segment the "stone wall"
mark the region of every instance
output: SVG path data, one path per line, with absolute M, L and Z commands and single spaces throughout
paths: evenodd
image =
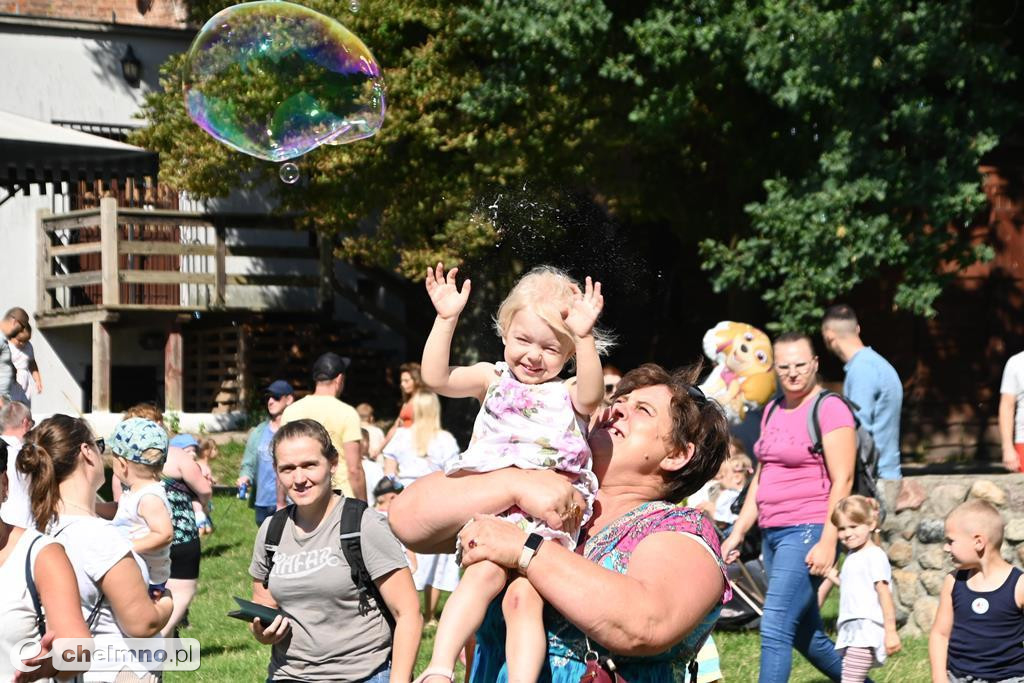
M 882 544 L 892 564 L 894 597 L 902 637 L 926 635 L 931 627 L 938 604 L 938 597 L 944 578 L 954 568 L 943 549 L 944 519 L 954 507 L 971 498 L 985 499 L 996 506 L 1003 515 L 1005 529 L 1002 553 L 1005 559 L 1019 567 L 1024 567 L 1024 474 L 992 475 L 959 475 L 927 475 L 904 478 L 902 490 L 898 482 L 883 482 L 881 495 L 888 513 L 882 527 Z

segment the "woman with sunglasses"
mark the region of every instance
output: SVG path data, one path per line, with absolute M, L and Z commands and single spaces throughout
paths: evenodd
M 97 494 L 105 480 L 102 439 L 96 439 L 85 420 L 64 415 L 56 415 L 43 421 L 26 434 L 16 465 L 18 471 L 30 478 L 29 491 L 33 516 L 39 531 L 44 531 L 63 546 L 77 578 L 82 613 L 93 636 L 124 650 L 123 638 L 141 638 L 154 636 L 168 619 L 172 609 L 171 593 L 165 592 L 154 600 L 148 593 L 144 562 L 133 553 L 131 542 L 96 512 Z M 154 675 L 137 676 L 131 669 L 119 671 L 91 671 L 84 674 L 84 681 L 129 681 L 145 683 L 158 680 Z
M 545 601 L 544 620 L 547 633 L 547 655 L 539 681 L 576 683 L 589 674 L 597 659 L 607 669 L 610 658 L 622 678 L 633 683 L 689 682 L 688 669 L 717 619 L 723 599 L 729 595 L 713 526 L 697 511 L 677 504 L 716 473 L 727 452 L 728 427 L 721 409 L 694 387 L 696 368 L 672 373 L 652 363 L 627 372 L 618 384 L 613 402 L 589 434 L 594 472 L 599 481 L 594 514 L 581 533 L 576 552 L 528 533 L 515 524 L 480 512 L 499 513 L 514 505 L 553 528 L 576 529 L 580 500 L 568 480 L 557 472 L 511 468 L 456 478 L 435 472 L 416 481 L 392 502 L 388 518 L 399 539 L 419 552 L 436 552 L 453 547 L 456 534 L 460 537 L 464 566 L 488 560 L 526 578 Z M 499 598 L 492 602 L 478 635 L 471 680 L 488 683 L 507 679 L 506 631 Z M 450 672 L 434 671 L 427 683 L 451 678 Z
M 809 662 L 832 680 L 841 680 L 842 662 L 833 642 L 825 635 L 817 601 L 817 590 L 824 576 L 835 563 L 838 531 L 830 519 L 836 503 L 851 493 L 856 453 L 855 421 L 851 412 L 839 397 L 826 397 L 818 407 L 824 454 L 814 453 L 807 425 L 809 412 L 822 389 L 817 378 L 818 364 L 810 337 L 799 333 L 785 333 L 774 341 L 775 368 L 784 396 L 765 407 L 760 437 L 753 448 L 759 462 L 740 514 L 721 550 L 727 562 L 736 561 L 746 533 L 756 521 L 762 530 L 764 561 L 769 580 L 761 626 L 761 652 L 759 682 L 789 681 L 794 645 Z

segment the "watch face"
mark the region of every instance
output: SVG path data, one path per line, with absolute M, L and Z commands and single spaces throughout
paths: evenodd
M 536 533 L 531 533 L 528 537 L 525 543 L 525 547 L 535 551 L 537 550 L 544 539 L 543 537 Z

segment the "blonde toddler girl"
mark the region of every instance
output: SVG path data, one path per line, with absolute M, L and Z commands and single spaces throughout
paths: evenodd
M 859 683 L 866 680 L 868 669 L 883 664 L 887 656 L 899 650 L 902 644 L 896 630 L 895 611 L 891 589 L 891 570 L 887 555 L 876 543 L 879 520 L 879 505 L 875 499 L 853 494 L 841 500 L 833 511 L 832 522 L 836 525 L 840 542 L 847 548 L 848 554 L 838 575 L 834 567 L 825 578 L 840 586 L 840 604 L 836 648 L 843 656 L 842 683 Z
M 427 272 L 426 287 L 437 314 L 422 355 L 422 379 L 427 388 L 451 398 L 476 397 L 481 403 L 469 449 L 445 465 L 445 473 L 491 471 L 508 467 L 559 470 L 576 476 L 575 485 L 585 500 L 585 509 L 574 508 L 565 523 L 574 533 L 549 528 L 514 508 L 502 516 L 543 538 L 575 549 L 577 530 L 588 517 L 598 482 L 591 471 L 591 454 L 584 435 L 589 416 L 603 405 L 604 381 L 599 355 L 610 343 L 594 326 L 604 304 L 600 285 L 587 278 L 583 289 L 562 271 L 545 265 L 529 272 L 514 287 L 499 308 L 495 326 L 504 344 L 503 362 L 449 367 L 450 347 L 456 324 L 470 294 L 470 281 L 465 281 L 460 291 L 456 285 L 456 267 L 445 274 L 442 264 Z M 491 562 L 481 562 L 468 567 L 441 614 L 430 665 L 418 680 L 452 679 L 455 660 L 467 639 L 482 622 L 488 604 L 508 586 L 502 606 L 506 624 L 509 681 L 537 681 L 545 659 L 547 641 L 542 618 L 543 600 L 524 577 L 509 578 L 505 569 Z M 558 377 L 569 360 L 575 359 L 576 381 L 569 384 Z

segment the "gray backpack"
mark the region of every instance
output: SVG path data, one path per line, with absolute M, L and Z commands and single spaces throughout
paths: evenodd
M 812 445 L 810 453 L 823 457 L 824 453 L 819 416 L 821 403 L 830 396 L 834 396 L 843 402 L 850 410 L 854 417 L 856 438 L 856 457 L 852 493 L 873 498 L 879 503 L 880 521 L 886 516 L 877 485 L 879 452 L 873 437 L 857 417 L 859 406 L 838 393 L 823 389 L 815 398 L 807 419 L 807 429 Z M 776 399 L 769 407 L 765 420 L 766 424 L 782 399 Z

